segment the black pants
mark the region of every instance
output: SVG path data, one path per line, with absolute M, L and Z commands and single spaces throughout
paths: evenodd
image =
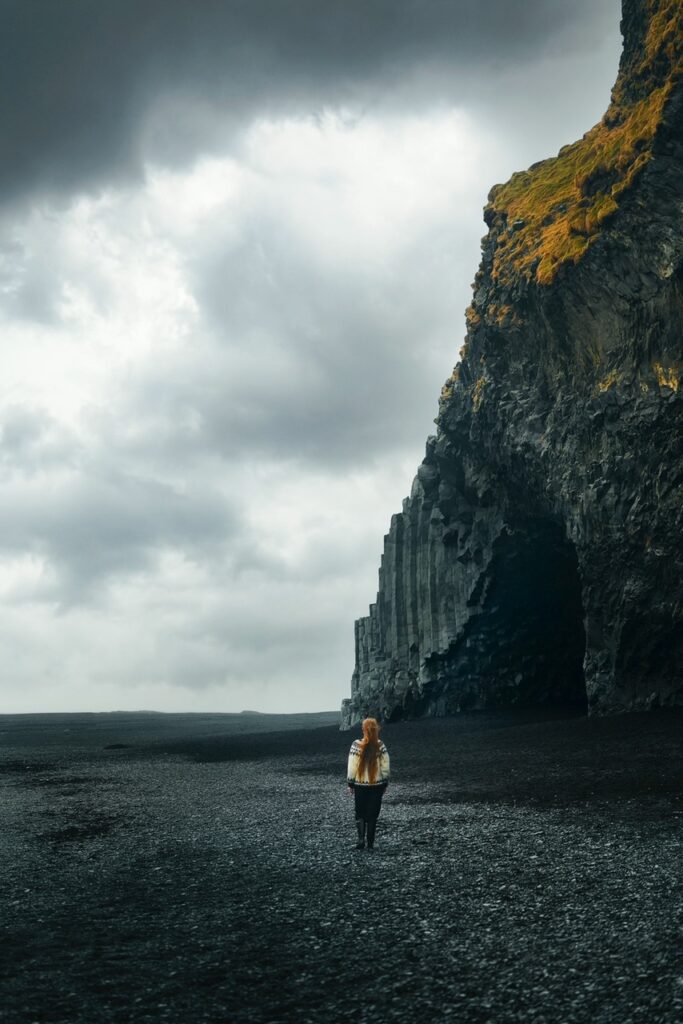
M 354 785 L 355 819 L 361 819 L 367 822 L 376 820 L 380 814 L 382 799 L 386 787 L 383 785 Z

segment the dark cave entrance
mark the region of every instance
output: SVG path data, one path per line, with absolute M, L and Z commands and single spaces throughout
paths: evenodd
M 519 706 L 564 705 L 587 711 L 587 703 L 583 666 L 585 647 L 581 585 L 575 548 L 565 537 L 563 528 L 551 519 L 533 519 L 508 530 L 498 541 L 493 572 L 484 604 L 484 618 L 489 620 L 487 632 L 493 631 L 494 642 L 489 649 L 495 670 L 491 682 L 493 702 L 498 706 L 514 705 Z
M 464 644 L 459 650 L 456 664 L 451 665 L 452 690 L 447 699 L 448 709 L 563 706 L 579 713 L 588 712 L 583 665 L 585 650 L 581 585 L 575 548 L 566 538 L 560 524 L 548 519 L 531 519 L 508 527 L 496 543 L 490 570 L 482 581 L 484 595 L 482 612 L 473 619 Z

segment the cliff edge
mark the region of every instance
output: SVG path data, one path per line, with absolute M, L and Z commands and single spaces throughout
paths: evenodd
M 356 657 L 351 698 L 342 703 L 342 728 L 370 714 L 386 720 L 480 708 L 562 703 L 601 713 L 683 704 L 683 446 L 681 428 L 683 349 L 683 0 L 623 0 L 623 53 L 608 112 L 582 139 L 491 190 L 484 217 L 488 227 L 460 360 L 441 392 L 436 437 L 430 437 L 410 494 L 385 538 L 376 603 L 355 625 Z

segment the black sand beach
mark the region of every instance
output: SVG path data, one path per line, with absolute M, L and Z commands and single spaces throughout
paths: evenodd
M 337 731 L 335 715 L 286 716 L 160 715 L 147 714 L 10 716 L 0 718 L 2 805 L 2 931 L 0 1020 L 8 1024 L 130 1022 L 273 1024 L 280 1022 L 417 1021 L 675 1024 L 683 1015 L 680 867 L 683 791 L 680 715 L 652 713 L 586 720 L 558 713 L 477 714 L 388 725 L 382 734 L 392 754 L 393 780 L 385 799 L 374 852 L 354 850 L 352 800 L 344 785 L 345 758 L 353 734 Z

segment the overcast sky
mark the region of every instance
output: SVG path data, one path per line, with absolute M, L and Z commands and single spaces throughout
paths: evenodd
M 489 187 L 578 137 L 598 120 L 608 103 L 620 53 L 619 0 L 82 0 L 0 0 L 3 30 L 0 40 L 0 282 L 3 358 L 0 386 L 0 712 L 136 709 L 293 711 L 334 709 L 347 694 L 353 665 L 353 622 L 374 599 L 383 535 L 409 489 L 436 414 L 439 389 L 458 358 Z

